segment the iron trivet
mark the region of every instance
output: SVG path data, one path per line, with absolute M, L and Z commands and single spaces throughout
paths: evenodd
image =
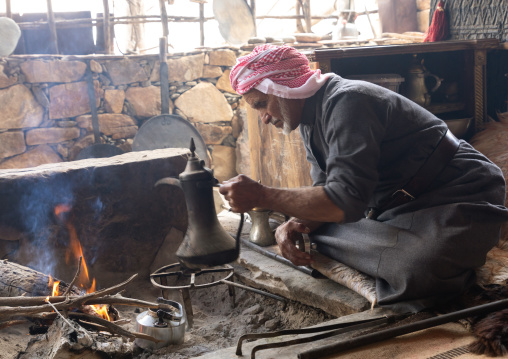
M 233 282 L 234 269 L 231 265 L 226 265 L 203 269 L 190 269 L 184 266 L 180 263 L 174 263 L 160 268 L 150 275 L 151 283 L 156 287 L 160 288 L 162 293 L 162 297 L 166 298 L 164 290 L 179 290 L 182 294 L 185 310 L 187 314 L 188 329 L 192 328 L 193 324 L 193 312 L 190 294 L 190 290 L 208 288 L 216 285 L 223 284 L 228 285 L 229 294 L 232 299 L 232 305 L 235 306 L 235 295 L 234 286 L 263 295 L 286 303 L 286 299 L 282 297 L 253 288 L 237 283 Z M 202 283 L 196 285 L 196 277 L 212 273 L 224 274 L 223 278 Z M 177 286 L 168 286 L 168 277 L 176 277 L 178 281 L 189 278 L 189 284 Z M 159 284 L 155 279 L 159 279 Z

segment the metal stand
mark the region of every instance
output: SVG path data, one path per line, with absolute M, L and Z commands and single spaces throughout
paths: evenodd
M 235 307 L 235 287 L 254 292 L 286 303 L 286 299 L 282 297 L 253 288 L 237 283 L 233 282 L 233 267 L 227 264 L 221 267 L 215 267 L 207 269 L 190 269 L 185 267 L 179 263 L 175 263 L 160 268 L 150 275 L 151 283 L 156 287 L 160 288 L 162 293 L 162 297 L 167 299 L 164 290 L 179 290 L 182 295 L 184 307 L 187 315 L 188 329 L 191 329 L 193 325 L 193 312 L 190 294 L 190 290 L 206 288 L 221 284 L 227 284 L 229 294 L 232 299 L 232 306 Z M 200 284 L 196 284 L 196 277 L 212 273 L 225 273 L 224 277 L 218 280 L 213 280 L 209 282 Z M 189 278 L 189 284 L 180 286 L 168 286 L 168 277 L 176 277 L 177 279 Z M 156 279 L 160 280 L 157 283 Z

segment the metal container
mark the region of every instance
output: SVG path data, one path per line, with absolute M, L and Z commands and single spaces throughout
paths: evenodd
M 251 218 L 252 222 L 252 226 L 250 231 L 249 240 L 254 243 L 260 246 L 267 246 L 274 245 L 276 242 L 275 237 L 271 228 L 269 224 L 269 217 L 272 211 L 264 209 L 259 208 L 255 208 L 248 212 Z
M 173 301 L 159 298 L 157 302 L 170 305 L 176 308 L 177 312 L 160 309 L 156 311 L 152 310 L 148 310 L 139 314 L 136 319 L 136 331 L 148 335 L 162 341 L 158 343 L 138 338 L 134 339 L 136 345 L 144 349 L 158 349 L 170 345 L 183 343 L 184 339 L 186 321 L 183 308 L 180 303 Z

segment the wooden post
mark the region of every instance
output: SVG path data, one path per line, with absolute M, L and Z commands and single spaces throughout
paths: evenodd
M 6 16 L 10 18 L 12 18 L 11 2 L 10 0 L 6 0 Z
M 51 0 L 47 0 L 47 8 L 48 22 L 50 33 L 50 41 L 53 45 L 53 49 L 52 53 L 59 54 L 58 43 L 56 28 L 55 19 L 52 7 L 52 2 Z
M 304 0 L 303 3 L 303 13 L 305 17 L 306 28 L 306 32 L 309 33 L 313 32 L 312 31 L 311 29 L 312 25 L 310 4 L 310 0 Z
M 296 20 L 296 27 L 297 33 L 301 33 L 305 32 L 303 28 L 301 19 L 298 17 Z M 302 8 L 301 4 L 302 0 L 296 0 L 296 5 L 295 7 L 296 11 L 296 15 L 299 16 L 301 12 Z
M 110 33 L 111 35 L 110 28 L 110 17 L 109 4 L 109 0 L 103 0 L 104 13 L 103 20 L 104 45 L 104 49 L 106 54 L 112 54 L 111 40 Z
M 168 40 L 169 31 L 168 26 L 168 16 L 166 10 L 165 4 L 165 0 L 159 0 L 161 16 L 161 19 L 163 31 L 163 37 L 166 37 L 166 44 Z
M 205 23 L 204 16 L 204 3 L 199 3 L 199 15 L 200 33 L 200 46 L 204 46 L 204 21 Z
M 256 5 L 255 0 L 250 0 L 250 6 L 254 22 L 254 36 L 258 37 L 257 36 L 257 32 L 256 15 Z

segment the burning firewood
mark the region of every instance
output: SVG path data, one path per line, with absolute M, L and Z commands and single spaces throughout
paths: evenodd
M 48 288 L 49 276 L 19 265 L 5 261 L 0 261 L 0 287 L 1 293 L 12 295 L 13 292 L 17 294 L 21 291 L 24 295 L 0 297 L 0 329 L 13 325 L 29 322 L 41 322 L 51 324 L 46 338 L 53 338 L 49 344 L 46 339 L 40 341 L 47 341 L 42 344 L 32 340 L 26 353 L 40 353 L 42 347 L 51 347 L 47 353 L 60 352 L 68 349 L 73 350 L 88 343 L 88 349 L 95 351 L 99 348 L 114 348 L 115 352 L 126 350 L 124 340 L 117 341 L 113 340 L 106 343 L 98 341 L 97 336 L 94 332 L 89 332 L 86 328 L 103 333 L 108 331 L 113 338 L 119 337 L 128 338 L 131 342 L 137 338 L 157 342 L 154 338 L 142 333 L 131 332 L 123 328 L 118 324 L 126 324 L 126 320 L 113 322 L 103 318 L 90 307 L 97 305 L 126 305 L 156 309 L 160 309 L 162 304 L 147 302 L 123 297 L 119 294 L 136 276 L 135 274 L 125 281 L 114 286 L 86 294 L 71 284 L 79 275 L 79 269 L 70 285 L 55 281 L 56 285 L 63 289 L 63 295 L 55 295 L 53 288 Z M 29 297 L 25 294 L 35 294 L 39 296 Z M 168 308 L 176 311 L 176 308 Z M 167 310 L 167 305 L 163 306 Z

